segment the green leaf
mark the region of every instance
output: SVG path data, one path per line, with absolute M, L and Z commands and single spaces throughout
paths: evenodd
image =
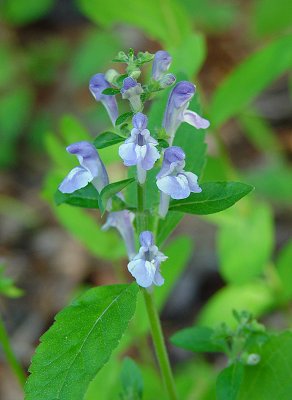
M 103 90 L 102 94 L 112 96 L 120 93 L 120 90 L 118 89 L 111 88 L 107 88 Z
M 292 391 L 292 382 L 291 378 L 292 374 L 292 333 L 289 330 L 271 338 L 263 347 L 260 353 L 261 360 L 256 366 L 249 366 L 245 368 L 244 378 L 240 390 L 239 395 L 237 400 L 247 400 L 254 399 L 273 400 L 277 399 L 286 400 L 290 400 Z
M 78 400 L 82 399 L 91 381 L 108 360 L 112 352 L 116 348 L 134 313 L 138 288 L 136 284 L 130 285 L 117 285 L 96 287 L 88 291 L 59 313 L 53 326 L 42 336 L 40 344 L 32 361 L 30 369 L 31 374 L 25 388 L 25 400 L 58 400 Z
M 111 146 L 122 142 L 125 141 L 125 138 L 120 136 L 115 133 L 111 132 L 105 132 L 100 134 L 94 139 L 93 144 L 97 149 L 99 149 Z
M 205 326 L 215 327 L 223 322 L 225 322 L 232 327 L 236 326 L 236 325 L 232 312 L 234 309 L 239 310 L 247 310 L 256 317 L 263 315 L 266 312 L 274 305 L 276 300 L 272 291 L 264 282 L 259 281 L 255 281 L 242 285 L 230 285 L 223 288 L 216 292 L 207 302 L 200 312 L 198 320 L 198 325 Z
M 158 228 L 157 237 L 156 241 L 158 246 L 162 245 L 181 220 L 183 217 L 182 213 L 173 211 L 169 211 L 165 219 L 164 220 L 160 219 L 159 222 Z
M 99 198 L 99 207 L 102 213 L 105 211 L 108 201 L 116 194 L 122 190 L 127 186 L 136 180 L 134 179 L 136 178 L 130 178 L 124 180 L 112 183 L 104 187 L 101 192 Z
M 78 3 L 82 12 L 90 19 L 104 27 L 110 27 L 114 24 L 119 24 L 123 23 L 129 25 L 140 28 L 151 38 L 159 40 L 163 45 L 176 46 L 182 43 L 191 31 L 191 25 L 187 14 L 179 2 L 172 0 L 168 0 L 166 5 L 158 4 L 156 0 L 141 1 L 131 0 L 112 0 L 110 3 L 105 0 L 79 0 Z
M 290 0 L 259 0 L 253 3 L 253 7 L 250 14 L 251 20 L 251 25 L 256 34 L 260 36 L 278 34 L 286 30 L 288 30 L 291 25 L 291 4 Z
M 249 281 L 253 278 L 260 275 L 265 269 L 272 256 L 274 242 L 272 213 L 269 207 L 264 204 L 257 205 L 253 205 L 243 213 L 234 212 L 232 221 L 221 224 L 217 238 L 217 246 L 220 263 L 220 272 L 223 278 L 230 283 L 241 284 Z
M 219 86 L 215 92 L 210 107 L 210 119 L 212 122 L 212 128 L 218 127 L 242 110 L 249 103 L 264 89 L 277 78 L 292 66 L 292 58 L 291 45 L 292 35 L 287 35 L 272 42 L 250 56 L 235 69 Z
M 127 112 L 125 113 L 120 115 L 117 119 L 115 123 L 116 126 L 120 125 L 124 123 L 130 119 L 135 114 L 132 112 Z
M 180 200 L 172 200 L 170 204 L 170 210 L 187 213 L 203 215 L 215 213 L 226 209 L 230 207 L 243 197 L 253 190 L 252 186 L 243 183 L 235 182 L 209 182 L 201 185 L 202 191 L 201 193 L 192 193 L 188 198 Z
M 39 18 L 46 14 L 50 9 L 54 6 L 55 0 L 27 0 L 26 2 L 22 2 L 18 0 L 7 0 L 0 3 L 0 14 L 6 21 L 16 25 L 21 25 L 26 24 Z
M 281 251 L 276 261 L 276 265 L 281 282 L 282 286 L 283 295 L 285 300 L 290 300 L 292 297 L 292 283 L 291 285 L 292 279 L 292 241 L 289 241 L 284 247 Z
M 140 370 L 135 362 L 131 358 L 126 357 L 123 362 L 122 366 L 121 377 L 122 387 L 121 400 L 137 400 L 142 399 L 143 393 L 143 378 Z
M 240 362 L 236 362 L 236 363 L 223 370 L 219 375 L 217 379 L 216 386 L 216 390 L 217 400 L 234 400 L 238 399 L 238 394 L 240 389 L 244 374 L 244 367 Z
M 216 344 L 213 338 L 214 330 L 210 328 L 206 327 L 190 327 L 192 328 L 187 328 L 180 331 L 176 333 L 171 337 L 171 342 L 176 346 L 188 350 L 195 352 L 223 352 L 222 346 Z
M 100 197 L 95 187 L 89 182 L 88 185 L 70 194 L 66 193 L 62 193 L 58 189 L 54 196 L 56 204 L 59 205 L 64 203 L 79 207 L 88 208 L 99 208 L 99 201 Z

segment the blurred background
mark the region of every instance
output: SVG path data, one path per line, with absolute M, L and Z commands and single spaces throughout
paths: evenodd
M 232 209 L 208 218 L 186 218 L 176 230 L 165 252 L 177 256 L 175 274 L 161 304 L 164 327 L 167 337 L 178 328 L 192 325 L 195 320 L 210 326 L 224 320 L 230 322 L 230 308 L 248 309 L 274 329 L 291 328 L 292 310 L 289 302 L 292 296 L 292 206 L 292 116 L 291 112 L 292 20 L 292 6 L 290 0 L 149 0 L 145 1 L 123 0 L 3 0 L 0 4 L 0 281 L 0 313 L 10 337 L 16 356 L 26 370 L 40 336 L 52 324 L 54 315 L 85 287 L 130 280 L 126 270 L 125 252 L 114 231 L 107 235 L 98 230 L 99 218 L 97 214 L 65 205 L 54 206 L 53 196 L 58 184 L 76 162 L 65 151 L 65 144 L 95 136 L 109 128 L 106 112 L 88 92 L 88 82 L 91 76 L 115 66 L 111 61 L 118 51 L 130 49 L 153 52 L 163 48 L 171 53 L 174 60 L 170 71 L 182 74 L 196 83 L 203 115 L 211 120 L 211 127 L 207 133 L 208 158 L 201 180 L 239 180 L 256 185 L 255 193 Z M 16 400 L 24 398 L 20 388 L 0 349 L 0 400 Z M 113 147 L 103 150 L 101 156 L 108 166 L 112 180 L 117 180 L 125 174 Z M 171 359 L 176 367 L 189 358 L 187 354 L 170 346 Z M 201 367 L 206 380 L 211 378 L 218 361 L 212 359 Z

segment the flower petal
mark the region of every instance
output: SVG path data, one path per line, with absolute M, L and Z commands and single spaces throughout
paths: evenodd
M 153 246 L 154 242 L 154 238 L 152 232 L 150 231 L 144 231 L 140 234 L 139 239 L 141 246 L 145 247 L 145 248 L 149 249 L 150 246 Z
M 210 126 L 210 122 L 206 119 L 205 119 L 196 113 L 190 110 L 186 110 L 183 115 L 184 121 L 198 129 L 206 129 Z
M 122 159 L 123 159 L 124 163 L 124 165 L 128 166 L 132 166 L 137 164 L 137 155 L 135 150 L 136 146 L 136 144 L 132 142 L 133 143 L 125 143 L 119 146 L 119 154 Z
M 198 193 L 202 192 L 202 190 L 198 184 L 198 176 L 195 174 L 191 172 L 183 172 L 182 174 L 187 178 L 190 190 L 190 191 L 194 193 Z
M 154 266 L 151 262 L 143 260 L 144 259 L 138 259 L 140 260 L 135 260 L 131 261 L 128 265 L 128 269 L 129 271 L 136 280 L 139 286 L 141 286 L 145 288 L 150 287 L 153 283 L 154 276 L 156 271 Z
M 160 155 L 158 151 L 153 144 L 147 144 L 146 148 L 146 152 L 142 160 L 141 161 L 141 165 L 143 169 L 148 170 L 152 169 L 155 163 L 160 157 Z
M 180 199 L 187 198 L 190 194 L 190 190 L 187 178 L 184 175 L 180 174 L 177 176 L 166 176 L 161 178 L 157 180 L 157 185 L 160 190 L 164 193 L 170 195 L 172 199 Z
M 163 285 L 165 280 L 164 279 L 161 274 L 159 268 L 157 268 L 157 269 L 154 276 L 153 283 L 157 286 L 161 286 Z
M 59 186 L 59 190 L 63 193 L 72 193 L 75 191 L 84 187 L 90 182 L 92 181 L 93 177 L 91 173 L 86 169 L 82 167 L 76 167 L 72 169 Z
M 169 68 L 170 64 L 171 64 L 172 58 L 168 52 L 166 51 L 160 50 L 155 53 L 155 54 L 152 66 L 152 76 L 154 80 L 159 80 Z
M 147 116 L 140 112 L 138 112 L 133 116 L 132 121 L 134 128 L 138 129 L 140 131 L 145 130 L 147 126 L 148 120 Z

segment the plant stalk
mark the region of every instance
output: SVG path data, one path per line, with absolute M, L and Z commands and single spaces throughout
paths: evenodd
M 152 294 L 147 291 L 147 289 L 140 289 L 142 290 L 150 325 L 152 336 L 154 346 L 162 377 L 168 396 L 169 400 L 177 400 L 178 398 L 176 392 L 175 384 L 166 347 L 163 335 L 160 319 Z M 145 225 L 146 218 L 144 208 L 144 187 L 138 183 L 137 188 L 137 212 L 136 216 L 137 220 L 137 230 L 139 234 L 146 229 Z
M 22 388 L 23 388 L 26 380 L 26 377 L 24 372 L 13 351 L 12 347 L 10 343 L 9 337 L 2 319 L 0 315 L 0 342 L 2 346 L 5 355 L 8 363 L 13 371 L 19 382 Z
M 176 400 L 178 399 L 176 391 L 175 384 L 165 343 L 158 313 L 154 301 L 153 296 L 146 289 L 142 289 L 149 320 L 151 329 L 152 337 L 163 381 L 168 394 L 168 398 L 171 400 Z

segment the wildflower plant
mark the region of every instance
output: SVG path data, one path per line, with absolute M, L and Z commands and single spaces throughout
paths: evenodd
M 141 292 L 146 306 L 155 350 L 166 394 L 169 399 L 178 399 L 177 394 L 153 293 L 169 283 L 164 277 L 164 263 L 168 257 L 162 245 L 184 214 L 213 214 L 231 206 L 252 190 L 251 186 L 237 182 L 202 182 L 202 174 L 199 165 L 203 166 L 205 145 L 196 147 L 197 137 L 202 138 L 202 130 L 209 128 L 210 122 L 198 114 L 196 110 L 192 110 L 191 101 L 196 95 L 196 86 L 191 82 L 179 80 L 170 71 L 172 58 L 170 54 L 161 50 L 154 54 L 142 51 L 135 55 L 132 49 L 127 53 L 121 51 L 113 61 L 126 66 L 123 74 L 113 69 L 103 73 L 98 73 L 90 79 L 89 89 L 95 100 L 102 103 L 108 113 L 112 127 L 110 131 L 99 134 L 92 142 L 80 141 L 72 144 L 66 149 L 70 154 L 77 155 L 78 163 L 61 182 L 55 196 L 57 204 L 66 204 L 99 210 L 103 223 L 103 230 L 116 229 L 124 243 L 128 257 L 128 283 L 96 287 L 84 293 L 58 314 L 54 324 L 43 337 L 34 357 L 30 369 L 31 374 L 26 385 L 26 400 L 43 399 L 79 400 L 83 398 L 90 383 L 107 361 L 119 343 L 135 311 L 137 297 Z M 110 182 L 107 171 L 99 154 L 99 149 L 119 143 L 118 154 L 128 176 L 117 182 Z M 152 64 L 152 69 L 148 81 L 144 79 L 143 67 Z M 119 101 L 124 101 L 128 111 L 119 115 Z M 149 105 L 152 101 L 155 112 L 149 111 Z M 157 98 L 164 107 L 159 110 Z M 185 123 L 193 127 L 187 131 Z M 172 265 L 169 257 L 167 265 Z

